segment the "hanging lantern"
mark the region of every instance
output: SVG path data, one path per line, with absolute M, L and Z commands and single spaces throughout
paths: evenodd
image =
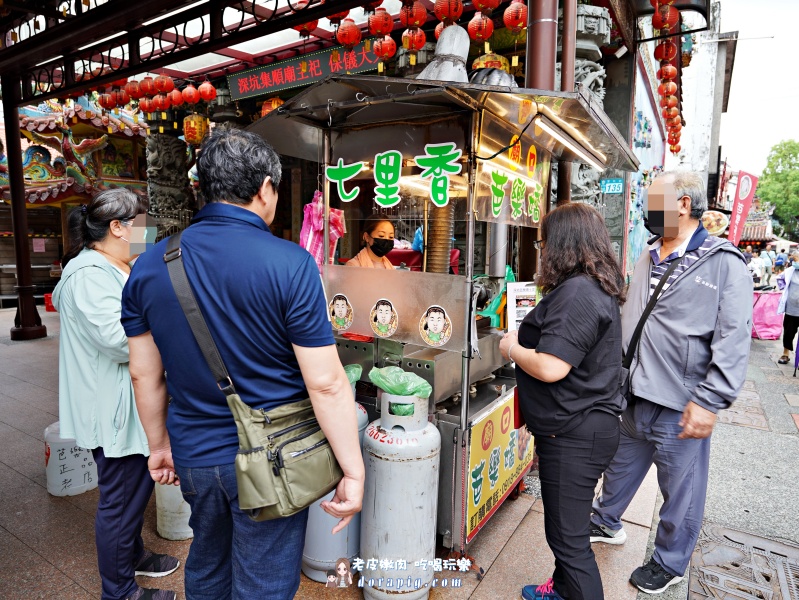
M 450 24 L 456 21 L 461 17 L 464 8 L 462 0 L 436 0 L 434 7 L 434 14 L 439 20 L 445 23 Z
M 681 146 L 679 145 L 671 145 L 670 147 L 670 151 L 674 154 L 676 154 L 680 152 L 681 148 Z
M 348 17 L 350 10 L 340 11 L 342 12 L 332 14 L 327 17 L 330 22 L 335 26 L 338 26 L 344 18 Z
M 108 93 L 100 94 L 97 102 L 103 109 L 110 110 L 116 107 L 116 102 L 112 94 Z
M 473 0 L 472 3 L 475 9 L 479 11 L 487 16 L 491 14 L 491 12 L 499 6 L 501 0 Z
M 444 21 L 441 21 L 436 27 L 434 31 L 435 39 L 438 40 L 444 28 L 447 26 Z
M 371 35 L 376 36 L 384 36 L 388 35 L 392 32 L 394 25 L 393 17 L 383 8 L 377 8 L 375 12 L 368 17 L 368 29 Z
M 373 45 L 373 52 L 379 60 L 378 67 L 378 73 L 383 73 L 383 64 L 395 55 L 397 49 L 396 44 L 390 36 L 384 36 L 383 38 L 375 41 Z
M 184 102 L 190 105 L 196 104 L 200 99 L 200 94 L 196 87 L 190 84 L 181 91 Z
M 677 76 L 677 68 L 670 64 L 664 64 L 657 72 L 657 78 L 661 80 L 674 80 Z
M 261 116 L 265 116 L 282 105 L 284 101 L 278 97 L 274 97 L 266 100 L 262 103 Z
M 306 39 L 310 37 L 310 35 L 318 26 L 318 20 L 314 20 L 300 25 L 294 26 L 293 29 L 299 32 L 302 39 Z M 309 4 L 309 0 L 299 0 L 293 10 L 295 11 L 304 9 Z M 291 3 L 289 3 L 290 7 Z
M 510 73 L 510 62 L 503 56 L 493 53 L 489 53 L 478 57 L 472 62 L 472 70 L 488 68 L 500 69 Z
M 208 122 L 205 117 L 197 114 L 193 114 L 186 117 L 183 122 L 183 128 L 184 140 L 191 145 L 200 145 L 208 131 Z
M 181 91 L 177 89 L 172 89 L 167 96 L 172 106 L 179 106 L 184 103 L 184 99 Z
M 678 98 L 673 95 L 668 95 L 661 98 L 660 103 L 661 108 L 672 108 L 678 106 Z
M 164 94 L 168 94 L 170 92 L 174 89 L 174 84 L 173 80 L 169 77 L 162 75 L 158 75 L 154 80 L 154 86 L 157 92 Z
M 411 53 L 414 54 L 422 49 L 426 42 L 426 37 L 424 33 L 421 29 L 416 28 L 412 29 L 408 29 L 402 33 L 402 41 L 403 47 Z
M 503 17 L 503 21 L 505 25 L 514 35 L 518 35 L 527 25 L 528 10 L 523 0 L 512 0 L 512 2 L 505 10 Z
M 117 89 L 111 93 L 111 97 L 112 96 L 117 107 L 123 107 L 127 105 L 130 101 L 130 97 L 128 93 L 125 89 Z
M 200 96 L 204 101 L 209 102 L 215 99 L 217 94 L 216 89 L 209 81 L 206 81 L 200 85 L 198 89 Z
M 128 94 L 131 99 L 137 100 L 143 96 L 143 92 L 142 92 L 138 81 L 130 80 L 125 84 L 125 90 Z
M 142 94 L 147 97 L 152 97 L 158 92 L 155 88 L 154 81 L 152 77 L 147 76 L 143 78 L 139 84 Z
M 169 99 L 166 95 L 162 94 L 158 94 L 152 98 L 153 107 L 155 111 L 166 111 L 171 107 L 171 103 Z
M 662 116 L 666 119 L 670 119 L 675 117 L 679 115 L 679 109 L 675 107 L 665 108 L 662 111 Z
M 659 61 L 670 61 L 676 57 L 678 49 L 676 45 L 672 42 L 665 41 L 660 43 L 655 47 L 654 54 L 655 59 Z
M 669 127 L 675 127 L 678 125 L 682 126 L 681 125 L 681 117 L 678 115 L 672 118 L 668 118 L 664 121 L 668 128 Z
M 682 130 L 682 126 L 681 122 L 673 125 L 667 125 L 668 129 L 672 132 L 674 133 L 678 133 Z
M 141 111 L 147 113 L 151 113 L 155 111 L 155 108 L 153 104 L 153 100 L 144 96 L 139 102 L 138 106 Z
M 675 136 L 669 135 L 667 141 L 669 145 L 675 145 L 679 144 L 680 140 L 680 136 Z
M 484 42 L 488 40 L 493 33 L 494 28 L 493 21 L 481 12 L 476 12 L 474 16 L 470 21 L 468 25 L 468 32 L 469 36 L 473 41 L 480 42 Z
M 347 18 L 343 20 L 336 33 L 336 38 L 338 42 L 348 50 L 359 44 L 361 40 L 361 30 L 355 23 L 353 19 Z
M 669 81 L 665 81 L 658 86 L 658 94 L 661 96 L 672 96 L 676 95 L 677 89 L 677 85 L 673 82 Z
M 424 5 L 420 0 L 416 0 L 411 6 L 403 6 L 400 11 L 400 21 L 402 25 L 409 28 L 420 27 L 427 21 L 427 11 Z
M 661 30 L 670 30 L 679 20 L 680 13 L 677 9 L 671 6 L 661 5 L 652 16 L 652 25 L 654 29 Z
M 377 8 L 382 4 L 382 0 L 376 0 L 378 1 L 366 2 L 361 5 L 362 8 L 366 14 L 374 13 Z
M 653 8 L 657 9 L 662 6 L 670 6 L 674 4 L 675 0 L 650 0 L 650 4 L 651 4 Z

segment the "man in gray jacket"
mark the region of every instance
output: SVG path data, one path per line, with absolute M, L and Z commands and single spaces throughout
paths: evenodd
M 622 416 L 621 440 L 615 457 L 604 474 L 602 494 L 594 503 L 590 541 L 621 545 L 627 539 L 620 520 L 653 462 L 657 466 L 658 482 L 664 498 L 652 559 L 632 573 L 630 581 L 643 592 L 659 593 L 683 578 L 702 525 L 707 484 L 711 435 L 718 411 L 729 407 L 736 398 L 745 379 L 750 343 L 752 309 L 751 282 L 742 254 L 729 242 L 709 235 L 699 220 L 708 206 L 702 178 L 695 173 L 672 173 L 661 174 L 650 186 L 648 194 L 647 227 L 656 234 L 636 265 L 622 314 L 623 346 L 626 352 L 639 319 L 657 284 L 674 260 L 678 261 L 644 326 L 631 370 L 632 401 Z

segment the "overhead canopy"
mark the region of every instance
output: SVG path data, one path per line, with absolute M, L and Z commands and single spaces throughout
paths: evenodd
M 450 114 L 454 111 L 489 111 L 520 130 L 524 127 L 516 121 L 524 102 L 528 104 L 529 120 L 539 114 L 564 135 L 571 144 L 576 145 L 605 167 L 634 172 L 638 169 L 638 161 L 619 132 L 598 105 L 584 92 L 559 92 L 509 88 L 480 85 L 355 75 L 351 76 L 332 76 L 299 94 L 247 128 L 268 140 L 280 154 L 316 161 L 320 161 L 322 129 L 345 129 L 384 123 L 422 119 Z M 534 135 L 530 128 L 527 133 L 545 141 L 556 159 L 585 162 L 568 144 L 537 127 Z

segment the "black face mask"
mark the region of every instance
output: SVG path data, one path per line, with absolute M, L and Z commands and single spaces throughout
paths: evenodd
M 663 211 L 649 211 L 644 213 L 643 219 L 645 228 L 653 234 L 659 236 L 663 236 L 665 232 L 665 223 L 664 225 L 665 217 Z
M 373 238 L 373 242 L 370 248 L 372 252 L 378 257 L 383 257 L 389 253 L 394 247 L 394 240 L 391 239 Z

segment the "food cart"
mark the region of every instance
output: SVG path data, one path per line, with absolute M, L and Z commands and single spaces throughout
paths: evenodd
M 422 271 L 352 268 L 332 260 L 321 269 L 332 318 L 338 303 L 341 314 L 332 322 L 342 363 L 363 365 L 363 384 L 358 386 L 358 399 L 375 418 L 378 405 L 367 375 L 372 366 L 398 365 L 427 379 L 434 389 L 429 401 L 429 418 L 440 430 L 442 441 L 437 527 L 445 546 L 462 553 L 529 470 L 533 457 L 533 444 L 517 409 L 514 373 L 497 349 L 503 333 L 477 314 L 481 287 L 499 294 L 506 264 L 514 264 L 513 238 L 519 227 L 538 227 L 548 208 L 550 161 L 560 159 L 582 161 L 604 168 L 636 171 L 637 161 L 609 119 L 585 92 L 565 93 L 365 76 L 334 76 L 312 86 L 249 127 L 282 154 L 319 163 L 327 220 L 334 211 L 344 211 L 348 232 L 340 254 L 351 257 L 357 250 L 360 222 L 370 214 L 384 214 L 396 224 L 398 237 L 412 238 L 417 230 L 424 239 Z M 458 275 L 450 271 L 453 238 L 462 251 Z M 378 328 L 378 301 L 391 308 Z M 324 249 L 329 247 L 329 229 L 326 225 Z M 475 275 L 489 273 L 478 284 Z

